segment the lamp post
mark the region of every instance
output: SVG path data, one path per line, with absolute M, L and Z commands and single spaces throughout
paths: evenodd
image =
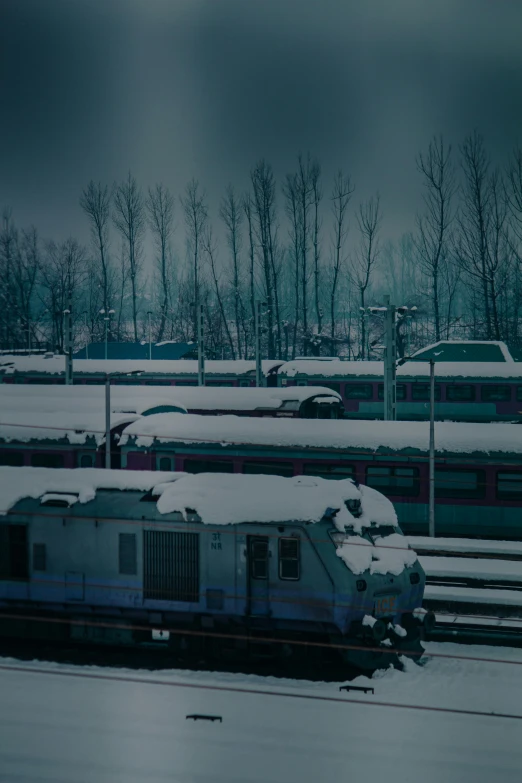
M 108 357 L 108 329 L 110 320 L 110 316 L 116 312 L 112 309 L 106 310 L 103 308 L 98 312 L 103 316 L 105 325 L 104 334 L 105 350 L 104 355 L 105 361 Z
M 115 372 L 105 374 L 105 469 L 111 469 L 111 391 L 110 389 L 111 379 L 116 376 L 126 375 L 131 376 L 141 375 L 143 371 L 134 371 L 129 373 Z

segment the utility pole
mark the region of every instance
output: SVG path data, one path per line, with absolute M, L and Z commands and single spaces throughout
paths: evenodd
M 384 302 L 386 307 L 385 320 L 385 339 L 384 362 L 384 420 L 396 421 L 396 358 L 397 354 L 395 321 L 396 315 L 396 309 L 395 305 L 390 304 L 390 295 L 385 295 Z
M 105 469 L 111 469 L 111 408 L 110 393 L 111 395 L 110 386 L 111 378 L 110 374 L 107 374 L 105 384 Z
M 148 327 L 149 349 L 149 360 L 153 359 L 152 358 L 152 331 L 151 320 L 152 312 L 148 310 L 147 314 L 148 318 Z
M 262 370 L 261 336 L 261 317 L 262 313 L 261 309 L 264 303 L 257 299 L 255 310 L 255 350 L 256 372 L 256 387 L 264 386 L 264 378 Z
M 435 364 L 434 360 L 430 360 L 430 420 L 429 443 L 429 537 L 435 537 L 435 369 Z
M 198 354 L 198 386 L 205 386 L 205 365 L 204 342 L 203 306 L 200 303 L 195 305 L 196 310 L 197 330 Z

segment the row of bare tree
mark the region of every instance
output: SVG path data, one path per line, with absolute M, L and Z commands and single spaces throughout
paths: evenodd
M 368 311 L 368 305 L 378 305 L 386 292 L 399 304 L 416 307 L 416 318 L 404 317 L 397 326 L 402 355 L 429 341 L 453 337 L 505 340 L 516 346 L 522 345 L 522 150 L 515 149 L 505 171 L 492 165 L 482 138 L 476 131 L 455 151 L 438 135 L 416 159 L 424 196 L 412 230 L 393 243 L 383 241 L 381 203 L 378 193 L 349 210 L 355 189 L 349 175 L 340 169 L 325 194 L 320 163 L 310 155 L 298 155 L 295 168 L 279 184 L 269 163 L 262 159 L 251 169 L 248 191 L 240 194 L 229 184 L 220 202 L 217 222 L 212 223 L 206 192 L 196 180 L 190 180 L 179 199 L 180 223 L 175 229 L 176 197 L 163 183 L 143 191 L 132 175 L 112 187 L 91 181 L 81 194 L 80 205 L 89 223 L 91 241 L 88 249 L 73 238 L 59 244 L 41 241 L 35 228 L 17 230 L 9 210 L 5 210 L 0 238 L 0 339 L 3 350 L 45 344 L 57 350 L 63 345 L 63 310 L 72 309 L 77 344 L 101 338 L 105 318 L 109 318 L 110 339 L 138 341 L 146 336 L 147 314 L 151 314 L 154 341 L 195 339 L 195 304 L 203 304 L 208 354 L 242 359 L 253 355 L 256 300 L 263 300 L 265 354 L 270 357 L 343 353 L 358 359 L 379 355 L 382 331 L 381 317 Z

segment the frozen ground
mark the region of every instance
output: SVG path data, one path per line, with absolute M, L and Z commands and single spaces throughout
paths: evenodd
M 491 712 L 522 716 L 522 650 L 430 644 L 428 652 L 475 657 L 475 661 L 432 656 L 422 669 L 408 662 L 406 672 L 389 671 L 375 675 L 371 683 L 364 677 L 351 684 L 372 684 L 376 694 L 340 693 L 335 683 L 314 683 L 239 675 L 178 671 L 152 673 L 0 660 L 0 782 L 30 782 L 163 783 L 304 783 L 384 780 L 388 783 L 466 783 L 519 782 L 522 765 L 522 720 L 495 716 Z M 223 723 L 192 722 L 185 717 L 193 712 L 222 715 Z M 487 714 L 462 714 L 451 710 L 474 711 Z M 431 709 L 404 708 L 397 705 L 416 705 Z

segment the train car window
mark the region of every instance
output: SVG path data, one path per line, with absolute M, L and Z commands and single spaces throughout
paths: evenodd
M 193 474 L 208 472 L 221 473 L 233 473 L 234 467 L 232 462 L 220 460 L 207 460 L 185 459 L 184 462 L 184 471 Z
M 396 400 L 400 401 L 406 399 L 406 384 L 396 384 Z M 384 397 L 384 384 L 380 383 L 382 384 L 378 384 L 378 399 L 383 401 Z
M 303 467 L 303 471 L 304 475 L 311 475 L 328 479 L 351 479 L 355 478 L 355 466 L 347 464 L 331 464 L 318 462 L 316 463 L 306 463 Z
M 159 460 L 159 470 L 164 471 L 171 471 L 173 470 L 172 463 L 172 459 L 169 457 L 161 457 Z
M 232 387 L 235 385 L 233 381 L 205 381 L 205 385 L 207 386 L 220 387 Z
M 511 386 L 507 384 L 489 384 L 487 385 L 482 385 L 481 390 L 481 401 L 511 401 Z
M 119 574 L 124 575 L 137 575 L 137 541 L 136 534 L 130 533 L 119 533 L 119 549 L 118 553 L 119 561 Z
M 518 386 L 516 395 L 517 401 L 522 401 L 522 386 Z
M 522 472 L 497 472 L 497 498 L 501 499 L 522 500 Z
M 242 387 L 250 387 L 250 385 L 251 385 L 249 380 L 239 380 L 239 386 Z
M 87 454 L 83 454 L 80 458 L 80 467 L 84 468 L 87 467 L 93 467 L 94 465 L 94 459 L 92 455 Z
M 178 386 L 197 386 L 197 381 L 195 380 L 177 380 L 175 385 Z
M 32 555 L 33 571 L 46 572 L 46 545 L 42 543 L 33 543 Z
M 104 384 L 104 380 L 102 378 L 98 379 L 94 378 L 89 378 L 85 379 L 85 384 L 88 385 L 100 385 Z
M 0 452 L 0 465 L 5 466 L 23 466 L 24 462 L 24 457 L 23 453 L 19 452 L 9 451 Z
M 64 455 L 59 453 L 40 453 L 36 452 L 31 455 L 31 465 L 34 467 L 61 468 L 64 466 Z
M 155 379 L 153 380 L 147 380 L 145 381 L 145 385 L 150 386 L 168 386 L 172 385 L 170 380 L 160 379 Z
M 429 383 L 418 383 L 414 382 L 411 387 L 412 391 L 412 401 L 425 401 L 429 402 L 430 398 L 430 387 Z M 440 402 L 441 396 L 441 388 L 439 384 L 435 384 L 435 400 Z
M 297 538 L 279 538 L 279 576 L 281 580 L 299 580 L 300 576 L 300 540 Z
M 461 470 L 435 469 L 435 498 L 479 498 L 484 497 L 486 488 L 484 471 L 480 470 Z
M 251 461 L 243 463 L 243 468 L 242 472 L 245 474 L 252 474 L 275 475 L 286 477 L 291 477 L 294 475 L 293 464 L 290 462 L 258 462 Z
M 417 496 L 419 493 L 419 470 L 415 467 L 377 466 L 368 466 L 366 470 L 366 483 L 370 486 L 380 491 L 386 495 L 406 496 Z
M 446 399 L 449 401 L 475 401 L 475 386 L 468 384 L 460 384 L 458 385 L 448 385 L 446 389 Z
M 297 380 L 295 384 L 297 386 L 308 386 L 308 381 L 306 380 Z
M 350 399 L 359 399 L 368 400 L 373 398 L 373 386 L 369 383 L 345 383 L 344 392 L 345 398 Z
M 250 561 L 251 577 L 254 579 L 259 579 L 266 580 L 268 577 L 268 539 L 258 538 L 260 539 L 252 538 L 250 542 Z
M 0 558 L 0 580 L 20 580 L 27 581 L 29 577 L 28 548 L 27 539 L 27 527 L 23 525 L 18 525 L 0 524 L 0 551 L 2 555 Z

